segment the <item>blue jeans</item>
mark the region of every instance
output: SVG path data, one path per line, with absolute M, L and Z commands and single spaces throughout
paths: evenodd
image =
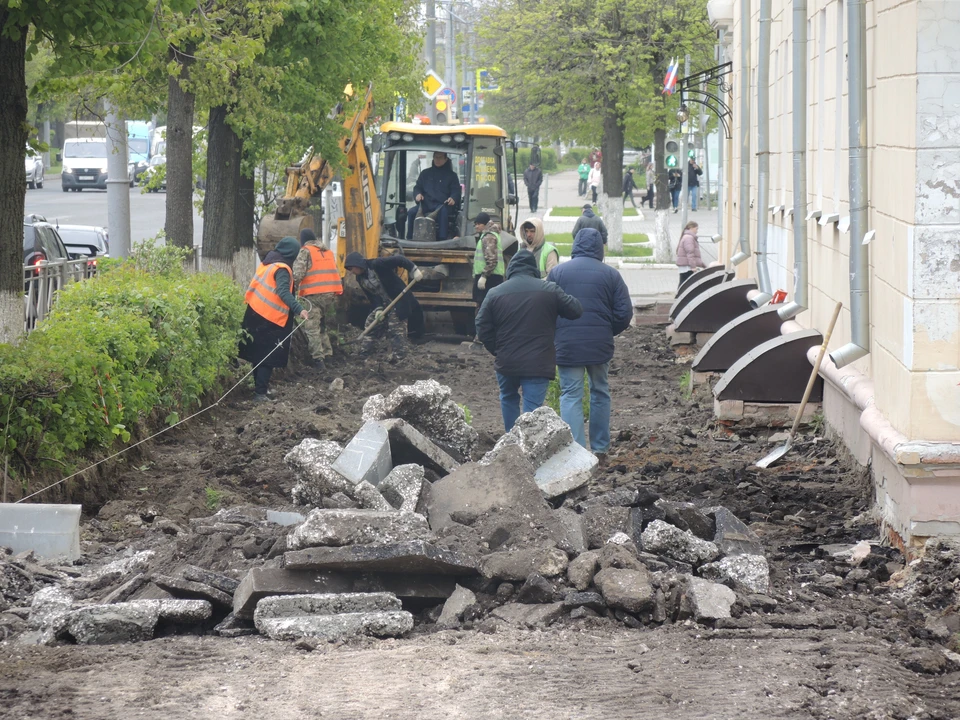
M 496 372 L 500 392 L 501 410 L 504 422 L 505 432 L 509 432 L 521 414 L 521 389 L 522 391 L 522 413 L 530 412 L 540 407 L 544 402 L 550 379 L 541 377 L 531 377 L 509 376 Z
M 698 205 L 699 185 L 694 185 L 696 186 L 688 187 L 689 195 L 690 208 L 694 211 L 698 210 Z
M 681 189 L 680 187 L 669 190 L 671 197 L 672 206 L 675 210 L 678 208 Z
M 439 241 L 447 239 L 450 206 L 446 204 L 442 204 L 437 219 L 437 240 Z M 420 205 L 415 205 L 408 210 L 408 228 L 406 234 L 406 239 L 410 241 L 413 237 L 415 219 L 420 209 Z M 425 203 L 421 203 L 424 207 L 423 211 L 425 215 L 435 211 L 437 207 L 428 208 Z
M 575 441 L 584 447 L 588 447 L 586 443 L 582 403 L 584 391 L 584 373 L 589 377 L 590 407 L 589 429 L 590 447 L 594 453 L 606 453 L 610 443 L 610 412 L 611 404 L 608 380 L 608 363 L 598 365 L 580 366 L 558 366 L 561 392 L 560 403 L 561 418 L 570 426 Z

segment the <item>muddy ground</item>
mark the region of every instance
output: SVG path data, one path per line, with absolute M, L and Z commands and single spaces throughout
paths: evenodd
M 669 499 L 729 507 L 762 537 L 770 564 L 775 613 L 764 617 L 745 612 L 731 627 L 716 629 L 689 623 L 631 629 L 612 619 L 564 619 L 546 630 L 434 630 L 420 625 L 407 640 L 366 640 L 308 650 L 262 638 L 170 637 L 137 644 L 102 647 L 27 647 L 0 643 L 0 718 L 120 720 L 130 718 L 581 718 L 960 718 L 960 668 L 942 653 L 957 638 L 930 621 L 956 615 L 956 577 L 910 578 L 896 549 L 876 547 L 872 571 L 857 581 L 844 580 L 837 563 L 823 556 L 820 545 L 882 539 L 870 513 L 871 495 L 867 474 L 851 467 L 832 442 L 811 430 L 788 460 L 764 472 L 749 466 L 772 447 L 765 442 L 771 430 L 724 427 L 713 420 L 711 399 L 704 390 L 686 397 L 679 382 L 685 371 L 658 328 L 632 328 L 619 338 L 611 372 L 614 441 L 607 467 L 589 488 L 592 495 L 617 487 L 646 486 Z M 142 453 L 104 471 L 94 487 L 74 487 L 93 516 L 83 527 L 84 552 L 99 562 L 136 548 L 173 546 L 172 537 L 150 526 L 154 516 L 182 525 L 216 508 L 248 503 L 288 510 L 293 477 L 281 457 L 306 436 L 347 441 L 360 426 L 360 410 L 367 396 L 419 379 L 436 378 L 469 408 L 485 451 L 502 432 L 492 359 L 485 355 L 461 356 L 459 344 L 435 336 L 418 346 L 405 367 L 337 358 L 323 374 L 297 367 L 276 375 L 273 404 L 253 405 L 251 387 L 242 387 L 211 412 L 150 444 Z M 179 547 L 171 562 L 190 562 L 241 575 L 248 563 L 243 547 Z M 789 617 L 788 627 L 771 627 L 767 619 Z M 340 377 L 345 390 L 333 394 L 327 386 Z

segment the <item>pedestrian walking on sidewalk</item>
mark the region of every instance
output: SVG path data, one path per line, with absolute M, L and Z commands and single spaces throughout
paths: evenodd
M 682 171 L 677 168 L 671 168 L 668 173 L 668 189 L 670 193 L 673 210 L 674 213 L 678 212 L 680 195 L 682 188 Z
M 697 211 L 698 207 L 699 189 L 699 177 L 703 172 L 693 158 L 688 159 L 688 186 L 690 207 L 692 211 Z
M 541 280 L 533 254 L 521 248 L 511 260 L 507 268 L 505 281 L 488 293 L 476 318 L 477 335 L 487 350 L 496 357 L 494 365 L 500 392 L 500 400 L 505 432 L 509 432 L 522 412 L 530 412 L 541 406 L 544 401 L 549 383 L 556 375 L 554 336 L 558 317 L 573 319 L 580 317 L 583 310 L 580 302 L 553 283 Z
M 328 333 L 336 312 L 336 298 L 344 292 L 334 254 L 318 239 L 312 229 L 306 228 L 300 231 L 301 249 L 292 267 L 295 290 L 298 298 L 309 298 L 310 310 L 308 319 L 303 323 L 313 367 L 317 369 L 323 369 L 325 360 L 333 355 L 333 350 Z
M 559 251 L 552 243 L 546 242 L 542 221 L 536 217 L 530 217 L 521 224 L 520 229 L 525 248 L 533 254 L 541 278 L 545 278 L 550 271 L 559 263 Z
M 689 221 L 684 229 L 676 251 L 677 257 L 676 263 L 680 272 L 679 277 L 680 285 L 697 270 L 706 267 L 701 257 L 697 233 L 698 229 L 698 223 L 694 221 Z
M 572 234 L 574 241 L 579 233 L 583 228 L 591 228 L 597 230 L 600 234 L 602 239 L 603 245 L 607 245 L 608 236 L 608 232 L 602 219 L 593 212 L 591 204 L 584 204 L 582 208 L 582 215 L 577 219 Z
M 578 184 L 578 197 L 585 197 L 587 192 L 587 187 L 590 170 L 590 166 L 584 158 L 580 163 L 577 170 L 579 179 Z
M 635 210 L 637 206 L 633 194 L 633 190 L 638 188 L 634 178 L 633 169 L 629 167 L 624 176 L 622 189 L 623 191 L 624 206 L 627 199 L 628 199 Z
M 600 162 L 596 162 L 591 170 L 589 174 L 588 181 L 592 195 L 592 203 L 597 204 L 598 190 L 602 184 L 602 179 L 601 166 Z
M 372 308 L 366 319 L 364 327 L 368 328 L 382 315 L 384 310 L 405 288 L 405 284 L 395 271 L 401 269 L 406 270 L 412 280 L 421 280 L 424 276 L 414 263 L 404 256 L 396 254 L 380 258 L 366 259 L 358 252 L 351 252 L 345 257 L 344 268 L 355 276 L 358 284 L 367 297 Z M 415 335 L 422 333 L 424 320 L 421 307 L 411 291 L 395 307 L 392 314 L 382 319 L 378 327 L 362 339 L 360 353 L 369 357 L 374 353 L 376 338 L 388 337 L 392 348 L 390 360 L 395 362 L 405 356 L 409 348 L 408 331 Z
M 574 439 L 604 460 L 610 444 L 610 397 L 608 379 L 609 363 L 614 353 L 614 337 L 629 327 L 634 313 L 627 286 L 619 272 L 603 262 L 603 245 L 596 229 L 586 228 L 579 232 L 574 242 L 571 260 L 555 268 L 547 278 L 581 303 L 584 313 L 577 319 L 558 318 L 555 339 L 561 392 L 560 413 L 563 420 L 570 426 Z M 583 411 L 584 375 L 589 378 L 589 447 L 585 433 Z
M 648 202 L 650 209 L 654 209 L 654 202 L 656 178 L 656 170 L 653 163 L 649 162 L 646 167 L 645 178 L 647 189 L 647 193 L 643 200 Z
M 308 319 L 309 314 L 299 303 L 293 293 L 294 285 L 291 267 L 294 263 L 300 250 L 300 243 L 292 237 L 284 237 L 272 251 L 268 252 L 251 281 L 245 296 L 247 306 L 241 327 L 247 333 L 239 344 L 239 357 L 254 365 L 255 403 L 268 401 L 268 388 L 273 369 L 287 367 L 295 318 Z
M 531 212 L 537 212 L 538 208 L 539 190 L 543 180 L 543 175 L 540 168 L 531 163 L 526 171 L 524 171 L 523 178 L 527 189 L 530 208 Z

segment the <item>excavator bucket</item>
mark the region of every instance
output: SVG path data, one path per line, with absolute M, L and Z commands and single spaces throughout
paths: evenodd
M 267 216 L 261 219 L 260 225 L 257 237 L 257 247 L 261 257 L 274 248 L 282 238 L 289 236 L 299 240 L 300 231 L 307 228 L 315 230 L 313 215 L 306 214 L 292 217 L 288 219 L 278 219 L 274 216 Z

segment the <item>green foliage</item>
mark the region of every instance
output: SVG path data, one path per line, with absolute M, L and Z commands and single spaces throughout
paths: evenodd
M 589 148 L 583 147 L 570 147 L 562 159 L 562 164 L 576 167 L 584 160 L 588 159 L 591 151 Z
M 219 509 L 222 503 L 223 497 L 223 493 L 218 489 L 210 487 L 205 487 L 205 504 L 208 510 L 215 511 Z
M 463 405 L 459 405 L 464 414 L 464 420 L 468 425 L 472 425 L 472 412 L 466 404 L 461 404 Z
M 810 423 L 811 429 L 815 435 L 821 435 L 825 427 L 825 417 L 822 412 L 818 411 L 813 417 Z
M 560 402 L 561 392 L 559 374 L 558 372 L 554 379 L 549 382 L 546 396 L 544 404 L 553 409 L 559 416 L 560 412 Z M 587 374 L 584 372 L 584 393 L 582 403 L 583 414 L 585 422 L 589 420 L 590 409 L 589 382 Z
M 685 400 L 691 400 L 693 392 L 692 377 L 692 370 L 688 370 L 679 378 L 679 387 L 681 395 Z
M 202 396 L 230 373 L 230 363 L 235 357 L 244 304 L 238 287 L 223 275 L 187 275 L 182 269 L 182 253 L 172 248 L 137 246 L 129 262 L 104 262 L 102 276 L 73 284 L 61 291 L 51 316 L 16 346 L 0 344 L 0 408 L 14 408 L 6 431 L 8 448 L 12 439 L 17 456 L 10 461 L 21 471 L 52 461 L 62 462 L 72 455 L 93 448 L 110 448 L 117 439 L 128 442 L 135 427 L 148 420 L 175 421 L 179 410 L 198 406 Z
M 541 163 L 540 167 L 543 172 L 555 171 L 558 167 L 556 151 L 553 148 L 541 147 Z M 521 173 L 528 168 L 530 161 L 531 149 L 528 147 L 522 147 L 517 149 L 516 162 L 517 173 Z M 508 155 L 508 162 L 512 171 L 512 153 Z
M 551 216 L 556 217 L 577 217 L 583 213 L 582 206 L 573 207 L 567 206 L 551 208 Z M 639 212 L 634 208 L 631 207 L 623 209 L 623 217 L 637 216 Z M 599 215 L 599 210 L 595 204 L 593 212 Z

